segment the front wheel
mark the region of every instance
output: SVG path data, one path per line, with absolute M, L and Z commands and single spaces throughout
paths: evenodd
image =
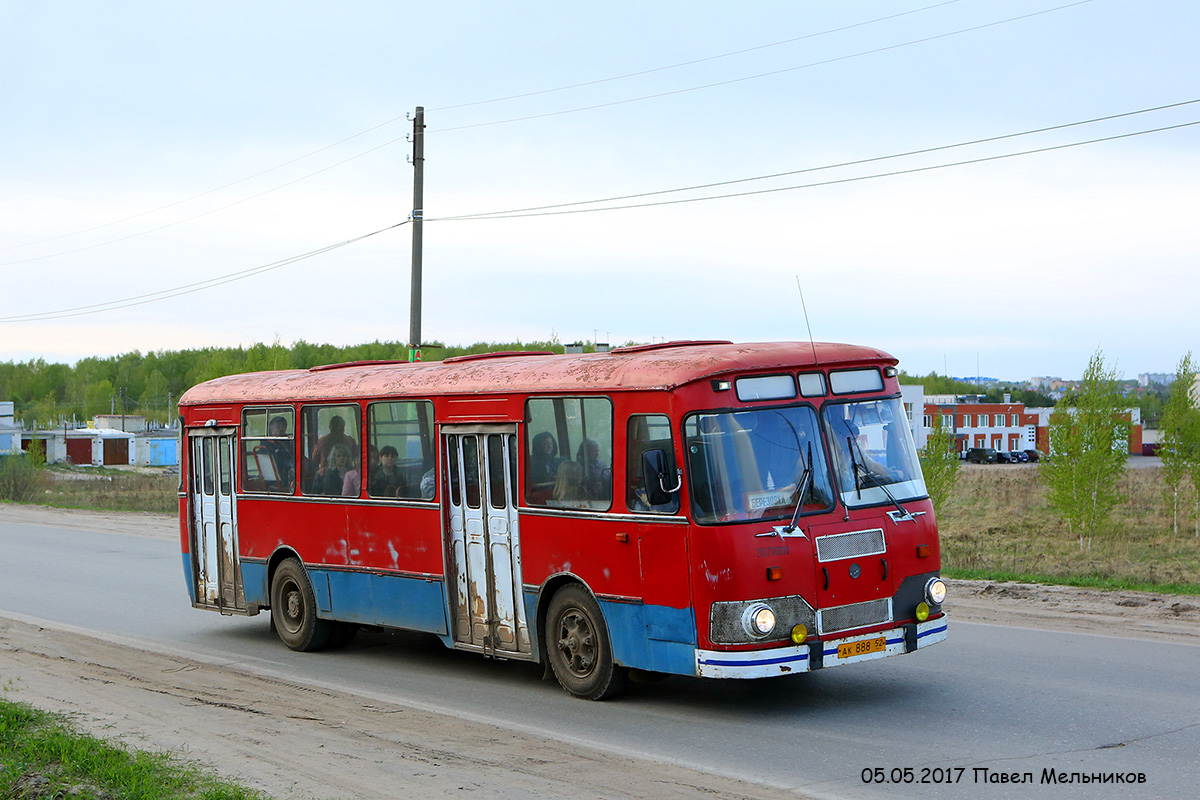
M 625 689 L 628 678 L 628 671 L 614 663 L 610 641 L 600 609 L 591 595 L 578 585 L 569 585 L 559 590 L 552 599 L 548 609 L 545 633 L 545 645 L 548 661 L 559 683 L 569 694 L 583 699 L 600 700 L 614 696 Z
M 301 563 L 296 558 L 288 558 L 279 564 L 273 576 L 271 587 L 271 619 L 276 632 L 282 641 L 291 649 L 299 651 L 313 651 L 322 649 L 328 644 L 332 629 L 331 622 L 318 618 L 315 597 L 309 578 Z

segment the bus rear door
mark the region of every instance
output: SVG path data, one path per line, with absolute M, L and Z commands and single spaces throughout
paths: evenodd
M 234 459 L 236 454 L 234 430 L 229 428 L 206 428 L 189 432 L 191 481 L 189 492 L 192 517 L 191 532 L 191 547 L 197 605 L 229 612 L 245 612 L 245 601 L 238 556 L 237 533 L 233 482 L 235 471 Z
M 447 585 L 449 589 L 454 640 L 461 646 L 507 657 L 532 657 L 523 596 L 519 530 L 516 503 L 516 427 L 512 425 L 460 425 L 442 427 L 444 467 L 448 476 L 446 542 L 448 560 Z

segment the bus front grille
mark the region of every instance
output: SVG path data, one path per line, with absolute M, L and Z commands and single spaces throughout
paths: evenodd
M 792 626 L 803 623 L 810 631 L 814 628 L 816 614 L 810 605 L 799 595 L 760 599 L 759 600 L 713 603 L 710 614 L 710 639 L 715 644 L 743 644 L 776 640 L 789 638 Z M 753 637 L 745 629 L 742 623 L 742 615 L 749 606 L 761 602 L 770 605 L 776 616 L 776 626 L 772 635 L 765 637 Z
M 819 563 L 823 562 L 881 554 L 887 552 L 882 528 L 830 535 L 817 537 L 815 541 Z
M 892 621 L 892 604 L 891 597 L 865 602 L 823 609 L 818 612 L 818 630 L 821 635 L 886 623 Z

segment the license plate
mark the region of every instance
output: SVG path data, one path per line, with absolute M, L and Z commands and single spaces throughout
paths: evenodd
M 883 652 L 886 648 L 886 637 L 880 637 L 869 639 L 846 643 L 838 645 L 838 659 L 862 655 L 877 652 Z

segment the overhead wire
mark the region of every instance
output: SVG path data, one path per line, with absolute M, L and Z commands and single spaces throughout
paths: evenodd
M 537 90 L 478 101 L 450 105 L 429 109 L 429 111 L 445 111 L 490 104 L 538 96 L 608 83 L 686 67 L 794 43 L 850 30 L 919 13 L 959 2 L 961 0 L 948 0 L 938 3 L 818 32 L 720 54 L 653 68 L 541 90 Z
M 1103 122 L 1200 103 L 1200 98 L 1189 100 L 1034 129 L 961 142 L 837 163 L 780 172 L 763 175 L 632 194 L 499 211 L 441 217 L 439 221 L 488 218 L 528 212 L 620 201 L 731 185 L 854 166 L 972 146 Z
M 852 183 L 984 163 L 1130 138 L 1200 125 L 1200 120 L 1015 152 L 894 171 L 804 184 L 709 196 L 594 208 L 542 207 L 549 210 L 440 217 L 425 217 L 424 222 L 475 221 L 588 213 L 632 209 L 726 199 Z M 194 283 L 128 298 L 61 310 L 5 317 L 0 317 L 0 323 L 12 323 L 41 321 L 100 313 L 161 301 L 245 279 L 341 248 L 406 224 L 412 220 L 404 221 L 331 245 L 277 261 Z M 1194 100 L 1158 107 L 1171 108 L 1198 102 Z M 1116 115 L 1098 119 L 1118 118 L 1142 111 Z M 984 142 L 1023 134 L 1014 134 L 979 141 Z M 928 152 L 949 147 L 944 146 L 915 152 Z M 864 163 L 896 156 L 847 163 Z M 1071 125 L 1059 125 L 1044 130 L 1060 129 Z
M 336 168 L 348 162 L 388 146 L 398 140 L 392 140 L 369 150 L 325 167 L 317 171 L 272 188 L 240 199 L 219 207 L 149 229 L 120 237 L 69 250 L 22 259 L 0 262 L 0 266 L 5 266 L 22 264 L 60 257 L 90 250 L 146 235 L 213 214 L 249 201 Z
M 185 198 L 119 219 L 82 229 L 45 238 L 39 240 L 1 247 L 0 252 L 29 247 L 100 230 L 179 206 L 238 185 L 299 162 L 398 121 L 402 117 L 396 117 L 317 149 L 239 179 Z M 180 224 L 258 197 L 329 170 L 394 143 L 400 139 L 394 139 L 298 179 L 225 206 L 137 234 L 151 233 L 174 224 Z M 102 244 L 121 241 L 130 236 Z M 22 262 L 2 262 L 5 264 Z
M 444 111 L 496 103 L 571 90 L 680 68 L 780 46 L 845 31 L 926 11 L 960 2 L 960 0 L 947 0 L 939 3 L 810 34 L 674 64 L 579 83 L 484 100 L 439 107 L 430 111 Z M 255 173 L 188 197 L 112 221 L 34 241 L 0 247 L 0 252 L 30 247 L 101 230 L 179 206 L 233 187 L 299 162 L 407 118 L 407 114 L 403 117 L 394 117 L 334 142 Z M 404 137 L 398 137 L 326 168 L 298 179 L 303 180 L 395 143 Z M 293 181 L 245 199 L 253 199 L 297 182 Z M 179 224 L 193 220 L 202 214 L 174 222 L 169 225 Z M 205 213 L 213 213 L 237 204 L 233 203 Z M 135 235 L 155 232 L 163 228 L 159 227 Z M 117 239 L 95 246 L 101 246 L 124 240 Z M 21 262 L 3 262 L 8 264 Z
M 436 132 L 443 133 L 565 115 L 686 93 L 763 78 L 919 44 L 1042 15 L 1089 3 L 1094 0 L 1077 0 L 1071 3 L 980 25 L 875 49 L 773 71 L 655 94 L 547 113 L 446 128 L 429 128 Z M 799 37 L 681 63 L 557 88 L 445 107 L 440 110 L 460 108 L 568 90 L 683 67 L 840 32 L 952 4 L 960 0 L 948 1 Z M 15 265 L 60 257 L 106 246 L 153 233 L 216 213 L 304 181 L 401 141 L 404 137 L 397 137 L 315 171 L 222 206 L 145 230 L 86 246 L 29 258 L 0 262 L 0 266 Z M 196 195 L 118 220 L 39 240 L 0 248 L 0 252 L 43 244 L 102 229 L 153 214 L 224 190 L 298 162 L 391 124 L 402 118 L 396 117 L 333 143 L 257 173 Z
M 1200 120 L 1189 122 L 1081 141 L 1011 153 L 882 173 L 804 184 L 735 193 L 597 208 L 554 210 L 475 217 L 426 217 L 425 222 L 508 219 L 541 216 L 549 216 L 632 209 L 668 205 L 675 205 L 721 199 L 725 199 L 844 184 L 983 163 L 1088 145 L 1114 141 L 1153 133 L 1157 133 L 1200 125 Z
M 1093 2 L 1093 0 L 1077 0 L 1067 4 L 970 27 L 849 54 L 756 74 L 679 89 L 556 111 L 473 124 L 442 128 L 429 128 L 439 133 L 444 133 L 542 119 L 668 97 L 760 79 L 890 51 L 986 29 L 1059 11 Z
M 213 288 L 275 270 L 327 253 L 408 224 L 411 220 L 404 221 L 334 244 L 265 264 L 190 284 L 112 301 L 46 312 L 0 317 L 0 323 L 17 323 L 43 321 L 88 315 L 148 304 Z

